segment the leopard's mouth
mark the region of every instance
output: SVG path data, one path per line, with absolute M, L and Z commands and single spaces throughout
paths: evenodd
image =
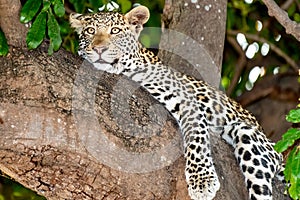
M 94 51 L 99 55 L 99 59 L 94 62 L 102 64 L 108 64 L 112 65 L 117 63 L 119 59 L 117 58 L 111 59 L 111 61 L 108 61 L 103 58 L 104 57 L 104 53 L 108 50 L 108 47 L 103 47 L 101 48 L 94 48 Z
M 118 63 L 119 58 L 118 60 L 117 58 L 112 61 L 113 62 L 108 62 L 100 58 L 100 59 L 97 60 L 96 63 L 104 64 L 108 64 L 113 65 L 117 63 Z

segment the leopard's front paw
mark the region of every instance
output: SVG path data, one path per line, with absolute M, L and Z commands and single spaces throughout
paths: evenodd
M 186 172 L 186 176 L 188 185 L 188 192 L 192 200 L 212 200 L 215 196 L 220 187 L 220 184 L 217 176 L 214 170 L 210 172 L 206 171 L 201 173 L 192 173 Z

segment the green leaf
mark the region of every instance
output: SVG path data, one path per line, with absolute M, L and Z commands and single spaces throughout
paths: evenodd
M 294 176 L 300 179 L 300 150 L 299 152 L 300 148 L 299 149 L 296 147 L 294 148 L 297 150 L 295 150 L 292 161 L 292 176 Z
M 293 160 L 293 156 L 295 151 L 296 151 L 296 148 L 294 148 L 289 154 L 286 160 L 286 163 L 284 171 L 284 173 L 285 179 L 288 183 L 291 178 L 292 170 L 292 166 L 291 164 Z
M 9 50 L 9 49 L 6 38 L 4 34 L 0 28 L 0 56 L 4 56 L 8 54 Z
M 41 43 L 43 40 L 45 36 L 46 24 L 46 12 L 41 12 L 37 17 L 33 23 L 27 34 L 26 38 L 26 42 L 29 49 L 34 49 L 38 47 Z
M 84 11 L 85 5 L 85 0 L 70 0 L 70 3 L 73 4 L 74 8 L 75 8 L 75 12 L 80 13 L 82 13 Z
M 65 21 L 60 21 L 60 23 L 59 23 L 61 35 L 68 35 L 72 30 L 70 26 L 69 22 L 68 22 L 64 20 Z
M 290 140 L 294 140 L 292 141 L 299 139 L 300 139 L 300 130 L 296 128 L 292 128 L 290 129 L 283 135 L 283 139 Z
M 63 0 L 54 0 L 54 13 L 59 17 L 63 17 L 65 13 L 65 10 L 64 5 L 62 1 Z
M 286 150 L 291 146 L 294 144 L 295 140 L 300 139 L 300 130 L 295 128 L 291 128 L 284 134 L 281 140 L 276 143 L 274 147 L 276 151 L 281 152 L 285 151 Z
M 101 7 L 102 5 L 103 7 L 103 5 L 102 1 L 98 0 L 89 0 L 89 2 L 95 10 L 96 9 L 97 9 Z
M 51 5 L 51 2 L 47 0 L 44 0 L 43 3 L 42 13 L 43 12 L 45 12 L 49 10 Z
M 275 150 L 280 153 L 288 149 L 289 146 L 293 145 L 293 141 L 292 143 L 290 140 L 281 140 L 277 142 L 274 147 Z
M 298 108 L 299 109 L 294 109 L 290 110 L 290 111 L 286 117 L 286 120 L 289 122 L 296 123 L 300 123 L 300 109 Z
M 290 187 L 288 191 L 289 191 L 290 197 L 292 197 L 292 199 L 297 200 L 299 200 L 300 198 L 300 191 L 299 193 L 300 185 L 300 179 L 295 177 L 292 177 L 292 179 L 290 181 L 291 186 Z
M 286 163 L 286 167 L 287 165 L 288 167 L 289 172 L 287 173 L 289 180 L 288 178 L 290 185 L 289 192 L 290 196 L 294 199 L 299 199 L 300 197 L 300 192 L 299 194 L 300 188 L 300 152 L 296 146 L 291 152 L 290 151 L 289 157 Z
M 28 0 L 22 8 L 21 10 L 20 17 L 20 21 L 23 23 L 27 23 L 33 19 L 33 18 L 37 13 L 41 5 L 42 0 Z
M 60 33 L 60 28 L 58 23 L 54 16 L 51 12 L 48 12 L 48 19 L 47 23 L 48 29 L 48 35 L 50 39 L 50 44 L 53 45 L 48 48 L 53 48 L 54 51 L 57 51 L 59 48 L 62 42 L 61 36 Z
M 50 42 L 50 44 L 48 50 L 48 55 L 52 55 L 54 51 L 53 50 L 53 43 Z

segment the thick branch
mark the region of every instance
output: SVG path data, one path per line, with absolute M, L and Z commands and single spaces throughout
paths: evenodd
M 278 6 L 274 0 L 262 0 L 267 7 L 268 8 L 268 12 L 270 16 L 274 16 L 281 25 L 285 28 L 287 33 L 293 35 L 299 42 L 300 40 L 300 24 L 295 22 L 290 19 L 286 11 L 283 10 Z
M 0 0 L 0 26 L 6 37 L 9 45 L 11 45 L 17 47 L 25 47 L 26 45 L 25 39 L 26 37 L 27 29 L 24 25 L 20 23 L 19 17 L 19 13 L 21 8 L 21 4 L 20 0 Z
M 166 49 L 170 52 L 160 51 L 159 54 L 168 65 L 184 73 L 189 74 L 199 79 L 202 79 L 209 83 L 215 87 L 219 87 L 220 78 L 225 35 L 226 23 L 226 8 L 227 2 L 226 0 L 218 1 L 201 1 L 173 0 L 166 0 L 163 17 L 163 26 L 172 30 L 175 30 L 182 35 L 174 35 L 163 32 L 161 39 L 160 48 L 164 50 Z M 205 5 L 211 5 L 206 8 Z

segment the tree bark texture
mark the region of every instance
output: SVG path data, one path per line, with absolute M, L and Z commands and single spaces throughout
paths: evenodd
M 25 38 L 26 40 L 26 34 L 28 29 L 24 26 L 26 25 L 20 23 L 20 14 L 19 16 L 21 4 L 20 0 L 0 0 L 0 26 L 5 35 L 7 40 L 9 44 L 16 46 L 22 47 L 26 47 L 26 43 Z
M 227 0 L 217 1 L 207 0 L 203 1 L 173 0 L 166 0 L 164 9 L 163 20 L 163 33 L 165 32 L 164 29 L 174 30 L 178 32 L 178 34 L 163 34 L 161 41 L 160 46 L 161 49 L 166 49 L 169 51 L 161 51 L 160 55 L 167 64 L 182 72 L 203 80 L 218 88 L 221 76 L 221 70 L 224 45 L 226 22 Z M 175 39 L 180 38 L 179 41 Z
M 15 47 L 11 48 L 9 55 L 0 59 L 0 169 L 2 173 L 8 176 L 49 199 L 113 199 L 144 200 L 157 199 L 166 200 L 171 199 L 188 200 L 187 187 L 185 182 L 184 171 L 185 162 L 181 153 L 182 149 L 181 137 L 175 121 L 166 110 L 144 91 L 131 81 L 122 76 L 107 74 L 96 70 L 89 64 L 63 50 L 58 51 L 52 56 L 47 55 L 47 45 L 43 44 L 38 50 L 30 51 Z M 240 171 L 233 156 L 233 150 L 218 137 L 211 136 L 213 155 L 221 184 L 221 188 L 215 199 L 221 200 L 236 199 L 247 199 L 247 191 Z M 219 35 L 212 33 L 214 41 L 210 43 L 209 35 L 203 32 L 209 54 L 216 65 L 220 68 L 224 36 L 224 32 Z M 170 23 L 177 20 L 178 26 L 189 22 L 183 20 L 188 13 L 192 14 L 190 4 L 185 7 L 185 2 L 179 0 L 177 4 L 165 4 L 171 6 L 174 17 L 169 19 Z M 283 186 L 276 181 L 274 192 L 274 198 L 279 200 L 286 199 L 282 194 Z M 222 20 L 225 27 L 225 2 L 221 10 L 223 18 L 212 17 L 211 24 L 220 23 L 213 20 Z M 194 14 L 194 18 L 199 18 L 203 10 Z M 187 30 L 194 29 L 190 33 L 195 31 L 193 25 L 183 28 Z M 216 2 L 211 0 L 210 2 L 212 10 Z M 202 4 L 199 9 L 207 9 Z M 203 78 L 209 75 L 200 74 Z

